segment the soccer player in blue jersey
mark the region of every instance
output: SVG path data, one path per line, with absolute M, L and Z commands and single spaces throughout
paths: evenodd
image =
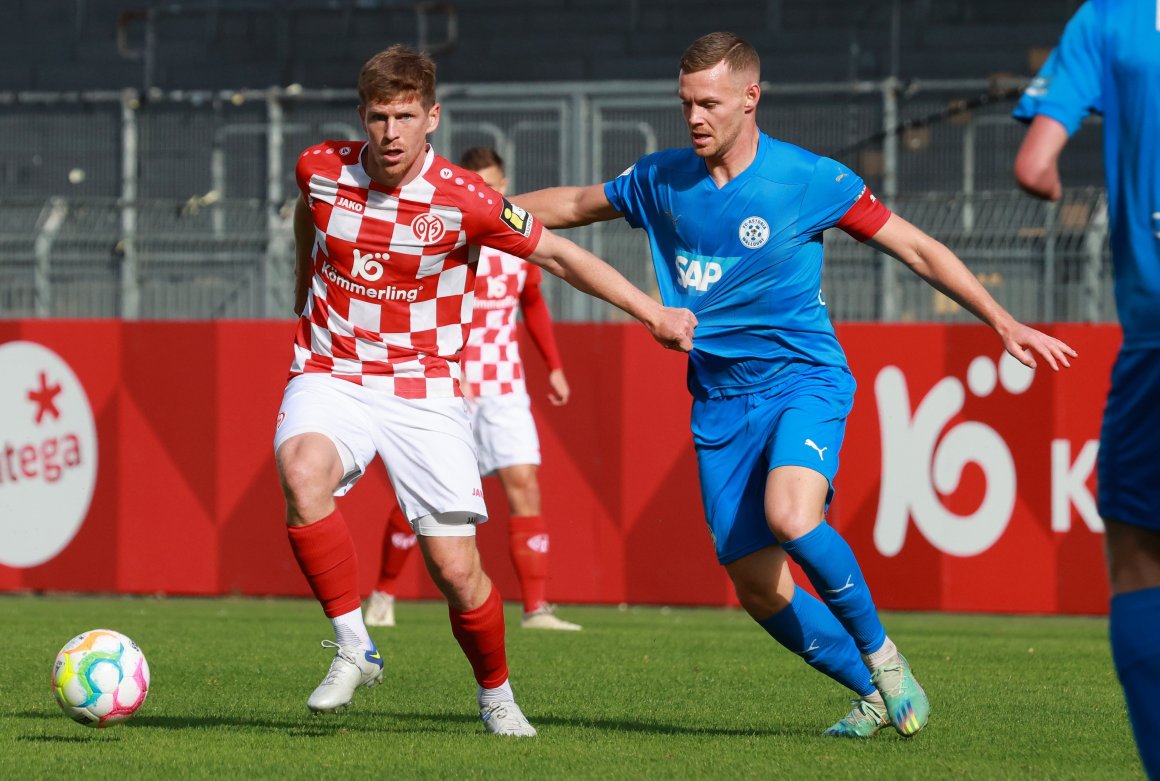
M 550 227 L 567 227 L 620 217 L 647 232 L 663 301 L 692 309 L 698 320 L 688 367 L 688 386 L 694 398 L 691 421 L 706 517 L 720 563 L 726 568 L 742 606 L 775 640 L 857 694 L 853 709 L 825 734 L 868 738 L 889 722 L 903 735 L 915 735 L 929 719 L 929 700 L 881 623 L 855 556 L 843 538 L 824 520 L 855 385 L 821 295 L 822 231 L 835 225 L 900 260 L 996 330 L 1008 351 L 1025 364 L 1068 365 L 1069 346 L 1015 321 L 948 249 L 889 211 L 870 194 L 860 178 L 846 166 L 760 133 L 755 116 L 761 93 L 758 55 L 751 45 L 729 32 L 704 35 L 686 50 L 680 64 L 678 94 L 693 146 L 646 155 L 620 177 L 602 186 L 551 188 L 515 198 Z M 794 585 L 787 559 L 800 564 L 821 600 Z
M 1160 553 L 1160 339 L 1160 4 L 1155 0 L 1093 0 L 1081 6 L 1068 25 L 1061 40 L 1016 107 L 1014 116 L 1031 124 L 1014 164 L 1017 181 L 1029 194 L 1055 201 L 1062 195 L 1058 164 L 1061 152 L 1086 115 L 1095 112 L 1104 116 L 1104 154 L 1116 302 L 1124 339 L 1115 364 L 1101 432 L 1098 465 L 1098 506 L 1105 523 L 1107 554 L 1111 585 L 1110 630 L 1113 659 L 1124 690 L 1138 747 L 1149 778 L 1160 778 Z

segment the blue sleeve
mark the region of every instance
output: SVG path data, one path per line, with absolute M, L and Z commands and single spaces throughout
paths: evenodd
M 1074 133 L 1088 114 L 1101 111 L 1101 96 L 1103 45 L 1100 29 L 1100 20 L 1094 2 L 1085 2 L 1069 22 L 1057 47 L 1051 54 L 1014 109 L 1013 116 L 1020 121 L 1029 122 L 1037 115 L 1045 115 L 1060 122 L 1066 128 L 1069 135 Z
M 864 181 L 848 167 L 832 159 L 819 157 L 815 164 L 812 176 L 804 194 L 799 215 L 799 228 L 803 234 L 816 234 L 836 225 L 861 195 L 864 189 Z
M 648 190 L 647 169 L 639 163 L 631 167 L 614 180 L 607 182 L 604 186 L 604 191 L 611 205 L 624 216 L 625 220 L 634 228 L 642 228 L 647 221 L 647 202 L 646 191 Z

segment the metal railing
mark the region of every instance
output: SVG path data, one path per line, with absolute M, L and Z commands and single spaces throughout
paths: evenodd
M 0 178 L 6 185 L 0 200 L 0 317 L 232 318 L 289 316 L 292 299 L 292 205 L 298 191 L 292 174 L 300 150 L 325 138 L 360 137 L 354 90 L 286 89 L 221 92 L 0 93 Z M 1059 205 L 1045 205 L 1014 192 L 1010 169 L 1023 130 L 1008 118 L 1011 103 L 976 99 L 1011 87 L 980 81 L 898 83 L 891 81 L 765 86 L 758 123 L 769 134 L 839 158 L 859 172 L 890 207 L 952 247 L 1016 316 L 1033 321 L 1093 321 L 1113 319 L 1098 131 L 1078 134 L 1069 149 L 1065 179 L 1071 187 Z M 506 158 L 512 191 L 607 181 L 649 151 L 688 144 L 673 82 L 446 85 L 439 91 L 443 119 L 431 142 L 451 160 L 468 145 L 491 144 Z M 956 320 L 968 317 L 897 264 L 836 231 L 828 231 L 824 287 L 835 320 Z M 567 235 L 609 260 L 644 290 L 656 287 L 644 236 L 617 221 L 570 231 Z M 618 312 L 550 278 L 544 285 L 554 313 L 561 320 L 616 320 Z

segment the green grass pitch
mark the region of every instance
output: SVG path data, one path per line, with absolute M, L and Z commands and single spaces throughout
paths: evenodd
M 586 627 L 579 633 L 521 631 L 516 604 L 507 606 L 509 660 L 516 697 L 541 735 L 527 741 L 485 735 L 474 704 L 475 682 L 451 635 L 443 604 L 400 603 L 397 628 L 372 630 L 387 663 L 384 686 L 358 692 L 353 708 L 340 716 L 310 717 L 304 701 L 325 672 L 331 656 L 317 644 L 331 632 L 315 602 L 303 600 L 90 598 L 0 596 L 0 779 L 338 778 L 917 779 L 1142 779 L 1107 646 L 1105 620 L 888 613 L 886 624 L 932 697 L 932 722 L 913 740 L 886 731 L 863 743 L 823 738 L 817 734 L 847 710 L 846 692 L 779 647 L 737 610 L 570 607 L 563 614 Z M 49 682 L 54 653 L 74 634 L 99 627 L 118 629 L 138 641 L 152 667 L 152 687 L 143 709 L 127 723 L 105 730 L 88 729 L 66 719 L 52 699 Z

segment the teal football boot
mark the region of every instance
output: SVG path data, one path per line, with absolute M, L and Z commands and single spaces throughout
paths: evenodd
M 872 736 L 881 728 L 890 724 L 884 708 L 879 704 L 871 702 L 865 699 L 850 700 L 853 708 L 846 716 L 823 732 L 823 736 L 858 738 L 868 738 Z
M 872 671 L 871 681 L 881 694 L 886 704 L 888 718 L 900 735 L 908 737 L 913 736 L 925 726 L 929 718 L 930 708 L 929 700 L 923 689 L 914 676 L 906 659 L 899 653 L 891 660 Z

